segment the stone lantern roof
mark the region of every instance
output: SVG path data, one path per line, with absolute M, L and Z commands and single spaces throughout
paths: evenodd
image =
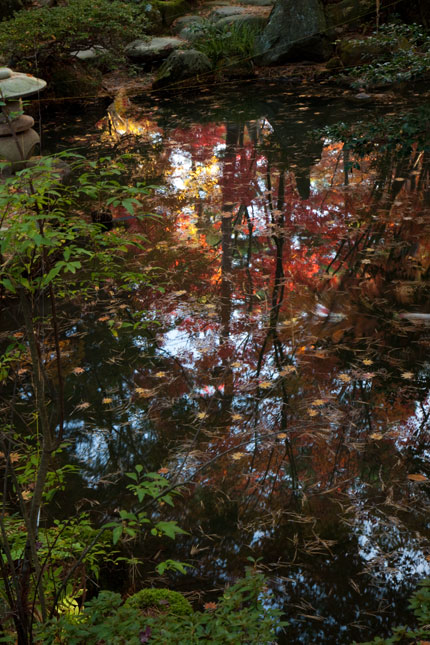
M 35 77 L 31 75 L 12 71 L 11 69 L 4 67 L 0 69 L 0 97 L 8 101 L 12 101 L 30 96 L 45 88 L 47 84 L 44 80 Z

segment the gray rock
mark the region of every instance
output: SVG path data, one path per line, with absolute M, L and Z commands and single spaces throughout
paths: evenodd
M 145 64 L 151 64 L 165 60 L 173 51 L 182 47 L 186 46 L 186 42 L 182 39 L 175 37 L 156 37 L 146 41 L 138 39 L 134 41 L 127 46 L 125 51 L 128 58 L 134 62 Z
M 95 60 L 104 54 L 108 53 L 108 50 L 107 50 L 101 46 L 95 46 L 88 49 L 71 52 L 71 55 L 83 61 L 91 61 Z
M 277 0 L 266 27 L 256 43 L 255 59 L 258 64 L 267 65 L 299 60 L 327 60 L 333 52 L 325 33 L 327 27 L 321 0 Z
M 0 123 L 0 137 L 6 136 L 10 136 L 13 132 L 17 133 L 24 132 L 29 129 L 33 127 L 34 123 L 34 119 L 28 115 L 22 115 L 15 119 L 13 119 L 10 123 Z
M 39 136 L 36 131 L 32 129 L 29 129 L 24 132 L 16 135 L 16 138 L 12 136 L 6 136 L 0 137 L 0 158 L 5 159 L 10 162 L 19 162 L 28 159 L 32 154 L 35 149 L 36 145 L 40 143 Z
M 183 16 L 177 19 L 172 26 L 172 30 L 175 35 L 179 35 L 185 29 L 197 25 L 201 24 L 205 21 L 201 16 L 193 15 L 189 15 L 187 16 Z
M 211 20 L 216 22 L 223 18 L 228 17 L 234 15 L 242 14 L 246 13 L 246 8 L 238 6 L 222 6 L 224 7 L 219 7 L 213 10 L 209 16 Z
M 186 27 L 180 32 L 179 37 L 184 40 L 186 40 L 192 43 L 202 38 L 202 36 L 205 33 L 203 29 L 199 29 L 199 27 L 197 24 L 189 27 Z
M 208 57 L 201 52 L 191 49 L 187 50 L 177 50 L 171 53 L 159 69 L 156 80 L 153 84 L 153 88 L 165 87 L 171 86 L 173 90 L 182 82 L 192 78 L 198 80 L 201 76 L 206 81 L 212 70 L 212 66 Z
M 264 17 L 259 15 L 253 14 L 240 14 L 238 15 L 228 16 L 221 19 L 217 21 L 216 25 L 221 27 L 231 25 L 236 25 L 242 27 L 246 27 L 251 29 L 255 29 L 255 31 L 262 31 L 266 25 L 268 20 Z

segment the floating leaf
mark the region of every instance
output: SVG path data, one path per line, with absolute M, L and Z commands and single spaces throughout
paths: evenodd
M 317 407 L 325 405 L 326 401 L 327 400 L 321 399 L 315 399 L 311 404 L 312 406 L 316 406 Z
M 243 457 L 246 456 L 246 453 L 242 452 L 236 452 L 231 455 L 233 460 L 239 460 Z
M 148 398 L 152 396 L 153 394 L 153 390 L 144 388 L 137 387 L 135 391 L 139 398 Z
M 372 433 L 370 436 L 371 439 L 377 440 L 381 440 L 383 438 L 383 434 L 379 433 Z
M 345 383 L 347 383 L 351 381 L 351 377 L 347 374 L 343 373 L 340 373 L 338 378 Z
M 421 474 L 417 473 L 418 474 L 408 474 L 407 477 L 409 480 L 419 482 L 427 482 L 428 480 L 429 479 L 425 476 Z
M 108 397 L 104 397 L 102 400 L 102 403 L 105 404 L 110 404 L 112 402 L 112 398 Z
M 269 381 L 264 381 L 259 383 L 259 387 L 263 389 L 269 389 L 272 385 L 273 384 Z
M 408 371 L 401 373 L 401 378 L 405 379 L 406 380 L 410 380 L 414 378 L 414 374 L 411 372 L 406 372 Z
M 85 372 L 85 370 L 84 369 L 80 367 L 77 367 L 72 370 L 73 374 L 78 375 L 79 375 Z

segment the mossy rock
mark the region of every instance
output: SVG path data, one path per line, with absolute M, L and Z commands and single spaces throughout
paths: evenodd
M 384 56 L 387 52 L 387 48 L 380 44 L 374 42 L 363 40 L 342 40 L 337 47 L 337 54 L 345 67 L 355 67 L 372 62 Z
M 157 0 L 155 5 L 159 10 L 161 14 L 163 23 L 164 26 L 169 27 L 179 17 L 191 11 L 191 5 L 185 0 Z
M 138 608 L 142 610 L 155 610 L 161 613 L 180 616 L 189 615 L 193 613 L 191 605 L 187 599 L 181 593 L 165 589 L 146 588 L 134 594 L 125 601 L 124 606 L 129 607 Z

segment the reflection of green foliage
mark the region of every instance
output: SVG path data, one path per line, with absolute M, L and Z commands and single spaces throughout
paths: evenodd
M 363 643 L 360 645 L 392 645 L 395 643 L 414 643 L 421 642 L 421 639 L 426 639 L 430 638 L 430 579 L 425 579 L 420 583 L 420 587 L 412 596 L 410 602 L 410 606 L 417 620 L 419 626 L 415 629 L 403 626 L 397 627 L 393 629 L 393 635 L 387 638 L 377 637 L 372 642 Z
M 14 57 L 24 71 L 41 72 L 46 64 L 48 73 L 53 60 L 58 64 L 59 58 L 68 59 L 72 50 L 83 49 L 98 45 L 110 50 L 117 58 L 121 53 L 125 44 L 146 31 L 148 21 L 144 9 L 115 0 L 97 0 L 70 0 L 65 6 L 27 10 L 16 13 L 14 18 L 0 24 L 0 51 L 4 54 Z
M 128 601 L 121 606 L 121 595 L 103 590 L 98 597 L 87 603 L 79 616 L 63 616 L 50 622 L 45 628 L 40 628 L 38 642 L 48 645 L 59 641 L 66 643 L 93 645 L 105 640 L 111 645 L 138 645 L 143 642 L 149 642 L 153 645 L 196 645 L 203 642 L 257 645 L 274 641 L 276 634 L 276 628 L 287 624 L 280 621 L 280 611 L 266 606 L 268 599 L 264 590 L 265 580 L 262 574 L 250 571 L 247 576 L 225 591 L 218 604 L 213 606 L 213 611 L 190 612 L 175 616 L 170 612 L 161 616 L 146 615 L 141 609 Z M 166 592 L 166 590 L 143 590 L 152 591 Z
M 409 155 L 416 144 L 418 151 L 428 148 L 430 141 L 430 107 L 421 105 L 419 108 L 398 114 L 394 116 L 378 118 L 372 121 L 359 121 L 352 126 L 343 122 L 324 128 L 320 134 L 329 139 L 343 142 L 346 148 L 361 156 L 367 155 L 373 151 L 395 150 L 397 154 Z
M 192 613 L 192 609 L 191 605 L 187 599 L 179 593 L 168 589 L 161 589 L 150 588 L 141 590 L 126 600 L 125 606 L 141 609 L 142 610 L 150 608 L 155 609 L 164 614 L 169 614 L 180 616 L 188 615 Z
M 430 70 L 430 37 L 421 25 L 388 24 L 382 26 L 379 32 L 373 36 L 364 40 L 351 41 L 359 45 L 363 45 L 364 51 L 378 48 L 380 52 L 377 61 L 357 68 L 352 72 L 353 76 L 359 77 L 358 84 L 378 85 L 408 80 L 422 76 Z

